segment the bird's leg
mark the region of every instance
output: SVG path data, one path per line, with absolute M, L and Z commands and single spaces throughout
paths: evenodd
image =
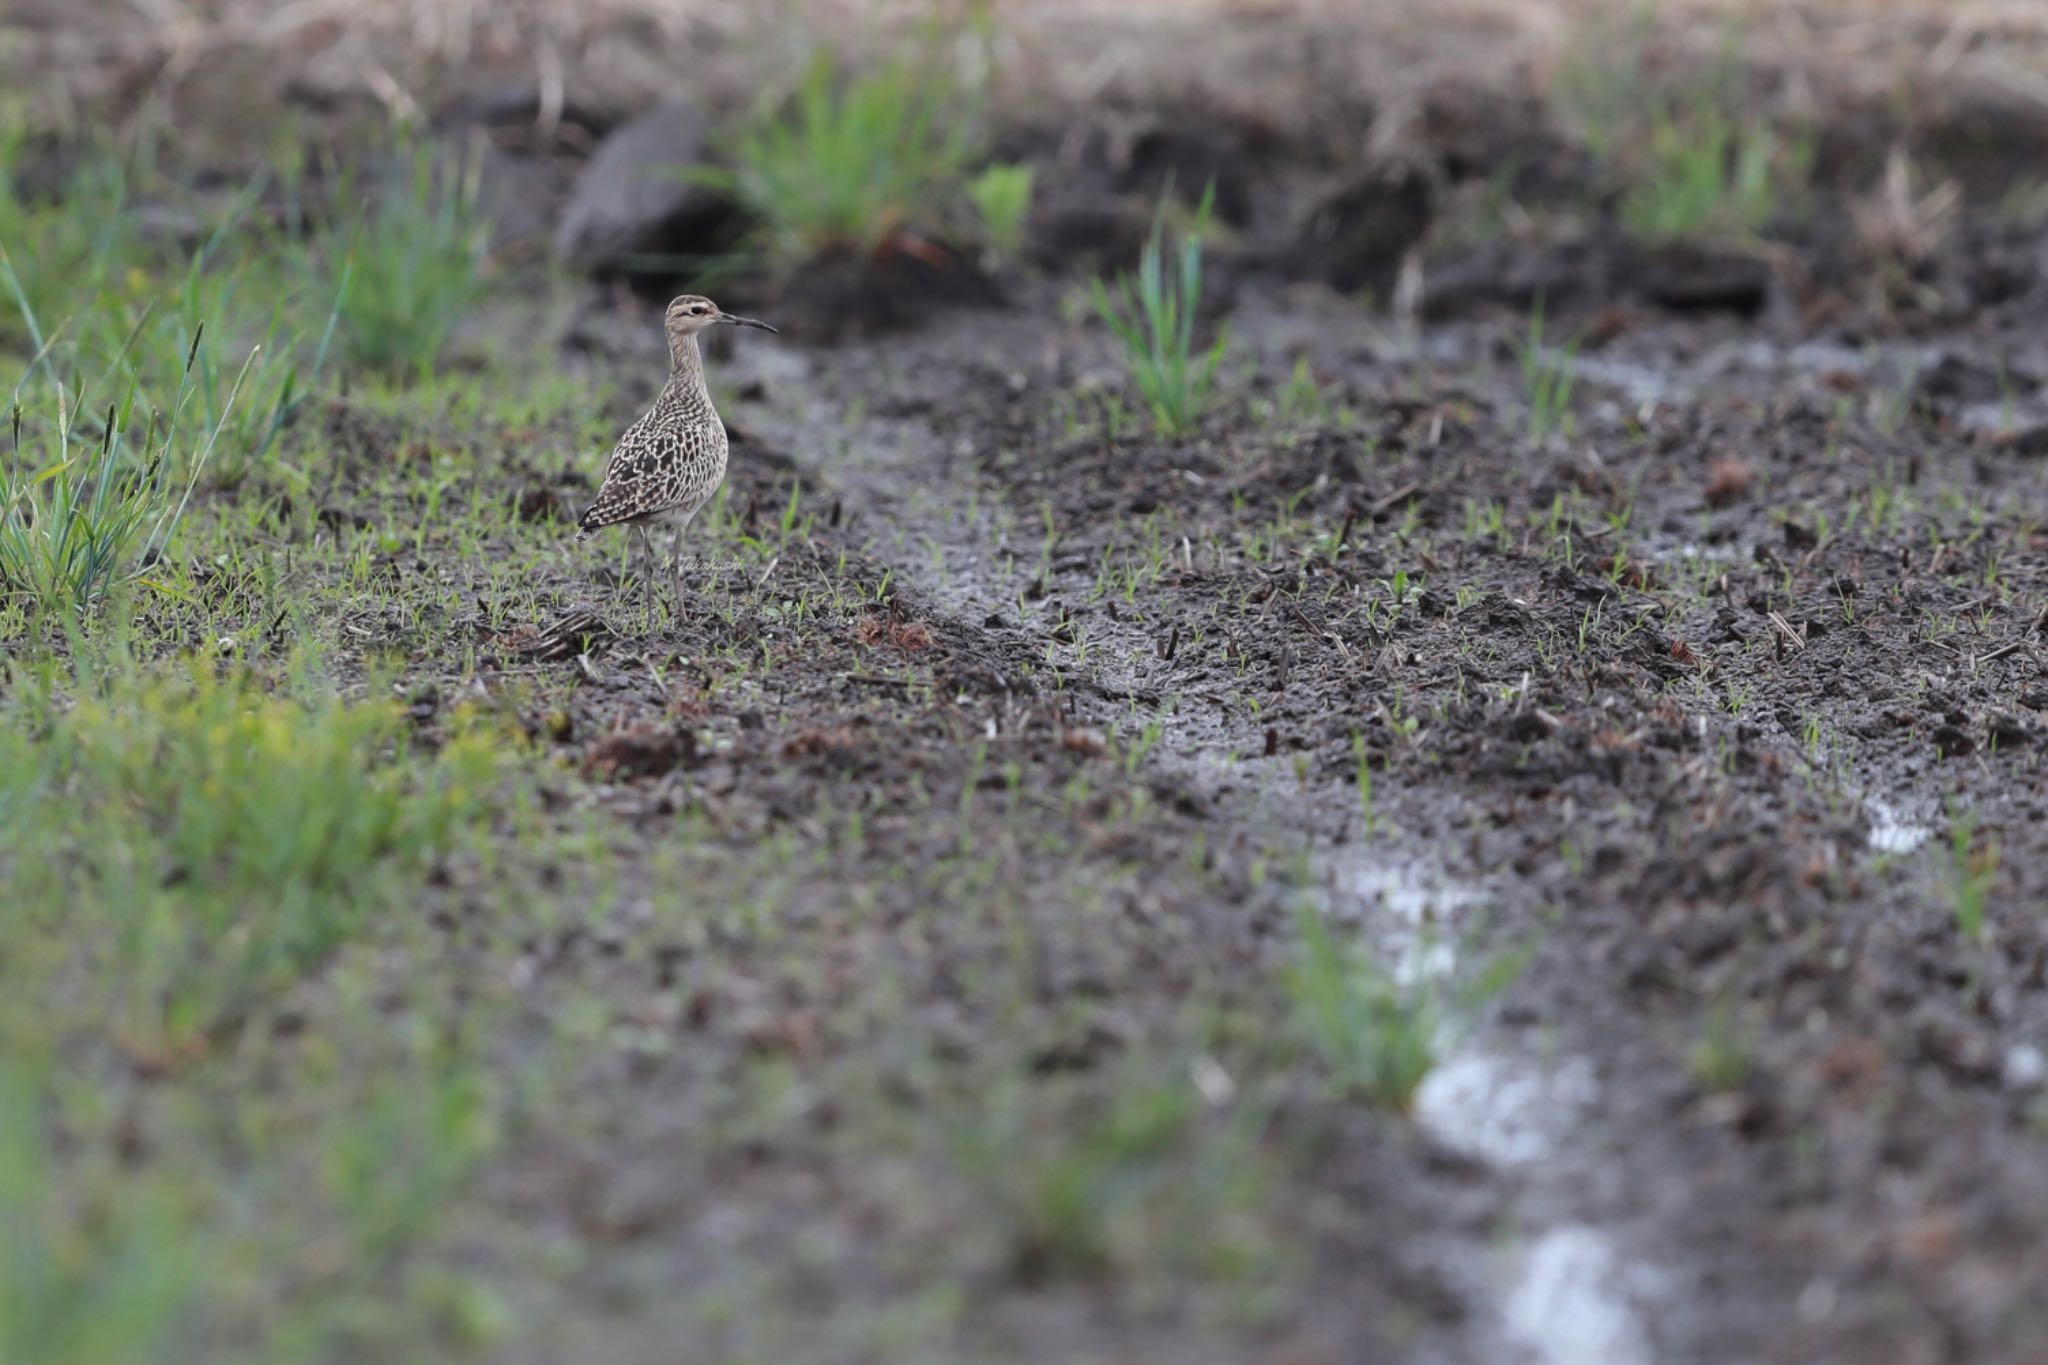
M 681 556 L 683 537 L 687 524 L 686 520 L 678 523 L 671 543 L 670 567 L 673 578 L 677 621 L 681 619 L 683 596 L 683 566 Z
M 644 526 L 635 525 L 633 529 L 641 547 L 644 566 L 642 576 L 642 589 L 646 603 L 651 608 L 654 604 L 655 585 L 654 587 L 655 554 L 650 538 Z

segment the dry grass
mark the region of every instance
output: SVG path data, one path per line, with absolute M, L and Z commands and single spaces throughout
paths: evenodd
M 69 97 L 84 100 L 144 71 L 162 88 L 202 70 L 224 49 L 261 49 L 273 70 L 304 89 L 371 94 L 399 116 L 416 117 L 455 71 L 533 84 L 549 123 L 570 91 L 593 91 L 627 103 L 656 98 L 687 68 L 717 94 L 733 94 L 805 43 L 873 44 L 935 15 L 966 16 L 963 0 L 801 0 L 806 25 L 784 24 L 785 9 L 729 0 L 140 0 L 127 4 L 27 0 L 13 12 L 19 43 L 0 45 L 0 66 L 15 60 L 66 72 Z M 1455 0 L 1423 8 L 1398 0 L 1009 0 L 996 7 L 999 67 L 1013 91 L 1060 105 L 1139 95 L 1164 80 L 1191 99 L 1254 100 L 1278 119 L 1301 115 L 1300 46 L 1297 19 L 1326 34 L 1316 60 L 1353 76 L 1382 106 L 1406 103 L 1444 80 L 1542 84 L 1596 19 L 1620 13 L 1622 0 Z M 1656 9 L 1659 44 L 1674 51 L 1723 52 L 1732 38 L 1757 69 L 1784 75 L 1787 99 L 1814 102 L 1911 90 L 1985 94 L 2048 107 L 2048 8 L 2029 0 L 1667 0 Z M 1160 61 L 1162 47 L 1186 49 L 1187 63 Z M 740 63 L 706 60 L 716 51 L 746 54 Z

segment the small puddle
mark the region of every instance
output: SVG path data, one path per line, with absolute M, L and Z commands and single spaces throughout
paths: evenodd
M 1404 985 L 1450 976 L 1457 963 L 1456 922 L 1462 913 L 1483 903 L 1481 890 L 1414 863 L 1366 863 L 1347 875 L 1340 905 L 1357 908 L 1344 912 L 1344 918 L 1364 919 L 1376 905 L 1389 913 L 1387 919 L 1374 925 L 1377 940 L 1393 956 L 1395 980 Z
M 1482 901 L 1480 889 L 1415 863 L 1376 862 L 1362 865 L 1349 873 L 1344 890 L 1354 899 L 1369 903 L 1377 901 L 1411 928 L 1439 922 Z
M 1498 1166 L 1529 1166 L 1551 1152 L 1598 1096 L 1598 1085 L 1591 1064 L 1583 1058 L 1566 1058 L 1548 1066 L 1535 1066 L 1474 1048 L 1450 1055 L 1431 1071 L 1415 1095 L 1414 1120 L 1442 1146 Z
M 1412 1116 L 1418 1127 L 1442 1147 L 1494 1168 L 1536 1175 L 1565 1144 L 1599 1097 L 1599 1080 L 1588 1058 L 1566 1057 L 1540 1062 L 1458 1041 L 1454 1028 L 1445 1030 L 1442 1057 L 1415 1094 Z M 1536 1361 L 1561 1365 L 1648 1365 L 1653 1360 L 1641 1301 L 1655 1296 L 1657 1272 L 1624 1262 L 1607 1235 L 1587 1225 L 1571 1224 L 1542 1230 L 1514 1259 L 1499 1301 L 1502 1332 Z M 1418 862 L 1356 863 L 1341 876 L 1343 917 L 1362 922 L 1393 959 L 1396 979 L 1404 984 L 1446 979 L 1456 970 L 1460 922 L 1485 904 L 1483 888 Z
M 1620 393 L 1633 407 L 1691 402 L 1703 394 L 1727 389 L 1731 381 L 1763 382 L 1788 373 L 1806 377 L 1811 384 L 1821 385 L 1837 375 L 1850 374 L 1865 384 L 1904 389 L 1915 375 L 1939 359 L 1939 350 L 1925 345 L 1857 349 L 1826 341 L 1807 340 L 1789 347 L 1762 338 L 1716 345 L 1695 356 L 1655 354 L 1644 357 L 1608 354 L 1574 356 L 1571 363 L 1577 377 Z
M 1867 798 L 1863 804 L 1870 827 L 1868 842 L 1873 850 L 1884 853 L 1900 854 L 1912 852 L 1928 840 L 1934 834 L 1931 826 L 1910 820 L 1898 809 L 1877 798 Z
M 1674 383 L 1668 370 L 1623 357 L 1582 355 L 1573 358 L 1572 367 L 1578 378 L 1619 391 L 1633 408 L 1661 404 L 1672 395 Z
M 1547 1365 L 1647 1365 L 1653 1358 L 1643 1319 L 1633 1300 L 1655 1290 L 1655 1273 L 1623 1260 L 1609 1239 L 1595 1228 L 1568 1224 L 1543 1233 L 1528 1250 L 1521 1275 L 1504 1308 L 1508 1335 Z

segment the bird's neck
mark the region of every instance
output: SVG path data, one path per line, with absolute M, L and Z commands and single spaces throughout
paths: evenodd
M 669 342 L 672 372 L 671 383 L 682 383 L 701 382 L 703 370 L 702 359 L 695 336 L 688 333 L 671 337 Z

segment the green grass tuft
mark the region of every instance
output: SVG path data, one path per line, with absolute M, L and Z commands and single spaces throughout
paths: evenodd
M 1533 305 L 1526 338 L 1510 338 L 1510 343 L 1518 353 L 1522 369 L 1525 396 L 1529 407 L 1528 435 L 1532 446 L 1544 447 L 1554 435 L 1570 436 L 1572 427 L 1571 401 L 1576 380 L 1575 364 L 1580 342 L 1575 338 L 1561 353 L 1544 348 L 1544 306 L 1540 295 Z
M 481 294 L 487 228 L 477 208 L 475 164 L 437 170 L 431 150 L 421 147 L 386 177 L 377 199 L 344 231 L 333 232 L 307 260 L 323 298 L 332 298 L 346 352 L 356 364 L 422 377 L 431 373 L 463 315 Z
M 1696 1083 L 1707 1093 L 1724 1093 L 1739 1090 L 1748 1078 L 1755 1061 L 1752 1043 L 1739 1017 L 1729 1004 L 1715 1005 L 1706 1015 L 1700 1036 L 1687 1053 L 1687 1065 Z
M 184 357 L 184 376 L 169 416 L 144 408 L 132 386 L 122 398 L 88 410 L 88 396 L 54 380 L 46 397 L 52 411 L 47 422 L 28 422 L 18 387 L 10 411 L 11 448 L 0 466 L 0 594 L 23 600 L 36 611 L 87 614 L 119 587 L 144 578 L 178 526 L 194 485 L 232 410 L 236 390 L 230 385 L 217 419 L 198 441 L 180 444 L 179 427 L 195 388 L 191 380 L 201 346 L 197 331 Z M 139 441 L 132 428 L 138 420 L 145 425 Z
M 203 330 L 231 340 L 248 358 L 244 370 L 220 365 L 214 348 L 200 348 L 190 374 L 192 416 L 207 428 L 219 427 L 221 435 L 205 476 L 210 483 L 229 488 L 274 465 L 277 442 L 314 391 L 327 363 L 340 319 L 339 296 L 328 299 L 316 340 L 310 340 L 298 321 L 298 298 L 279 253 L 266 242 L 228 239 L 226 225 L 191 259 L 173 306 L 155 328 L 174 350 L 154 349 L 156 356 L 188 348 Z M 135 377 L 148 388 L 162 388 L 162 376 L 143 373 Z
M 1015 257 L 1022 248 L 1025 219 L 1029 212 L 1035 175 L 1035 169 L 1027 164 L 997 164 L 986 167 L 968 186 L 968 194 L 980 218 L 984 234 L 991 248 L 1002 256 Z
M 11 287 L 0 301 L 0 348 L 39 354 L 51 340 L 43 326 L 82 300 L 96 300 L 134 262 L 136 249 L 129 206 L 129 171 L 118 157 L 105 154 L 89 157 L 69 176 L 56 203 L 26 199 L 15 176 L 27 141 L 24 127 L 0 125 L 0 245 L 11 261 Z
M 1403 983 L 1363 948 L 1342 949 L 1333 941 L 1320 914 L 1305 910 L 1301 915 L 1302 953 L 1288 980 L 1308 1036 L 1324 1056 L 1343 1087 L 1371 1102 L 1404 1111 L 1412 1105 L 1415 1093 L 1435 1065 L 1446 1019 L 1438 991 L 1429 982 Z
M 1657 29 L 1650 9 L 1595 13 L 1583 26 L 1571 58 L 1561 66 L 1550 94 L 1564 122 L 1574 128 L 1618 191 L 1620 224 L 1629 235 L 1646 242 L 1713 241 L 1748 244 L 1795 203 L 1809 181 L 1813 152 L 1811 136 L 1779 128 L 1760 112 L 1755 83 L 1729 53 L 1702 67 L 1671 75 L 1655 49 Z
M 1988 937 L 1987 915 L 1990 894 L 1998 879 L 2002 856 L 2000 845 L 1994 837 L 1979 838 L 1979 816 L 1974 810 L 1953 814 L 1951 819 L 1946 886 L 1959 934 L 1967 941 L 1980 944 Z
M 72 176 L 61 208 L 22 202 L 0 163 L 0 350 L 17 351 L 26 363 L 16 397 L 40 374 L 101 374 L 98 384 L 141 413 L 181 408 L 190 425 L 214 431 L 207 478 L 230 486 L 271 464 L 277 440 L 297 414 L 324 366 L 338 317 L 325 295 L 317 342 L 308 342 L 299 314 L 302 295 L 286 250 L 254 221 L 264 186 L 252 185 L 228 207 L 211 233 L 190 253 L 142 240 L 122 226 L 132 181 L 175 201 L 179 187 L 165 183 L 141 150 L 123 158 L 106 151 L 90 156 Z M 202 330 L 214 344 L 193 352 Z M 246 364 L 220 362 L 224 354 L 242 358 Z
M 1425 960 L 1411 973 L 1396 972 L 1363 944 L 1341 945 L 1333 939 L 1321 913 L 1305 904 L 1298 914 L 1302 946 L 1286 983 L 1297 1007 L 1300 1026 L 1344 1090 L 1370 1102 L 1403 1112 L 1411 1108 L 1416 1093 L 1449 1045 L 1453 1045 L 1483 1007 L 1509 988 L 1533 956 L 1533 941 L 1488 954 L 1472 968 L 1442 977 Z
M 865 74 L 849 77 L 829 54 L 814 60 L 787 105 L 768 111 L 743 127 L 726 148 L 731 167 L 692 167 L 685 174 L 728 189 L 762 222 L 761 246 L 774 268 L 786 270 L 836 250 L 870 255 L 901 230 L 940 223 L 966 188 L 968 169 L 980 146 L 969 100 L 936 62 L 896 61 Z
M 263 692 L 253 677 L 194 660 L 189 670 L 162 677 L 125 668 L 79 680 L 80 699 L 60 706 L 52 683 L 16 702 L 0 742 L 0 865 L 24 944 L 65 945 L 51 979 L 80 974 L 78 989 L 105 991 L 96 1015 L 134 1046 L 177 1049 L 241 1018 L 266 992 L 304 972 L 364 925 L 385 872 L 419 867 L 482 813 L 497 762 L 497 746 L 479 738 L 458 737 L 432 759 L 412 760 L 403 751 L 395 706 L 334 701 L 305 705 Z
M 1703 98 L 1687 109 L 1654 112 L 1646 136 L 1629 170 L 1620 208 L 1622 226 L 1632 237 L 1651 242 L 1694 240 L 1744 240 L 1755 237 L 1779 214 L 1810 166 L 1811 148 L 1807 142 L 1787 139 L 1761 118 L 1731 115 Z
M 46 1069 L 12 1058 L 0 1063 L 0 1360 L 47 1365 L 119 1365 L 162 1357 L 169 1331 L 197 1286 L 200 1271 L 170 1190 L 160 1181 L 122 1180 L 117 1194 L 104 1180 L 84 1191 L 64 1189 L 55 1179 L 60 1162 L 45 1120 L 51 1105 Z
M 1137 275 L 1119 274 L 1113 286 L 1098 278 L 1091 282 L 1094 308 L 1122 344 L 1127 369 L 1143 395 L 1161 434 L 1172 438 L 1193 430 L 1206 410 L 1215 375 L 1227 349 L 1228 329 L 1222 328 L 1206 352 L 1195 353 L 1192 331 L 1202 292 L 1202 247 L 1213 204 L 1213 185 L 1204 193 L 1191 223 L 1170 249 L 1166 239 L 1163 203 L 1143 252 Z M 1170 257 L 1176 268 L 1169 274 L 1167 264 Z
M 991 1224 L 1003 1231 L 1013 1272 L 1027 1280 L 1077 1278 L 1093 1280 L 1171 1265 L 1179 1275 L 1227 1277 L 1253 1273 L 1262 1260 L 1263 1237 L 1255 1216 L 1263 1174 L 1248 1141 L 1249 1125 L 1204 1112 L 1202 1098 L 1183 1074 L 1154 1079 L 1136 1069 L 1110 1096 L 1081 1100 L 1077 1087 L 1003 1087 L 996 1090 L 959 1136 L 961 1168 L 989 1205 Z

